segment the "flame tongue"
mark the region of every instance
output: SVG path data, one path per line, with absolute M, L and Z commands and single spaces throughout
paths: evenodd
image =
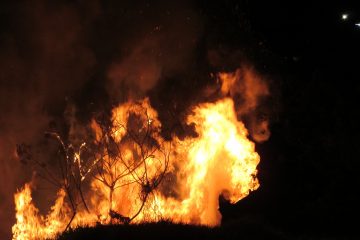
M 221 193 L 231 202 L 235 203 L 260 186 L 256 177 L 256 168 L 260 160 L 259 156 L 255 151 L 255 145 L 247 138 L 248 132 L 243 123 L 237 119 L 233 99 L 225 98 L 213 103 L 206 103 L 198 105 L 187 119 L 187 124 L 194 124 L 198 137 L 181 140 L 175 137 L 171 142 L 172 148 L 168 170 L 168 174 L 176 177 L 176 183 L 169 184 L 166 179 L 146 197 L 146 202 L 142 205 L 142 195 L 147 189 L 131 179 L 134 175 L 143 176 L 147 172 L 146 177 L 151 184 L 155 184 L 155 178 L 162 166 L 160 161 L 162 152 L 151 151 L 142 165 L 121 179 L 117 188 L 109 196 L 109 188 L 96 178 L 91 180 L 91 188 L 86 197 L 89 204 L 89 212 L 79 209 L 72 223 L 71 227 L 87 225 L 92 227 L 97 221 L 106 224 L 110 222 L 109 209 L 119 214 L 117 218 L 137 216 L 131 222 L 157 221 L 161 219 L 168 219 L 177 222 L 214 226 L 220 224 L 221 216 L 218 210 L 218 198 Z M 22 191 L 15 194 L 16 214 L 17 223 L 13 227 L 13 239 L 39 239 L 52 238 L 63 231 L 71 218 L 71 210 L 64 200 L 66 193 L 60 189 L 56 202 L 47 216 L 41 216 L 32 202 L 30 185 L 26 184 Z M 147 151 L 135 147 L 124 140 L 124 126 L 132 127 L 130 120 L 125 113 L 138 110 L 131 110 L 132 103 L 127 103 L 113 110 L 114 123 L 126 123 L 120 125 L 114 124 L 112 137 L 119 143 L 125 142 L 121 147 L 121 160 L 114 163 L 112 171 L 104 174 L 104 178 L 111 180 L 114 176 L 114 172 L 127 172 L 135 157 Z M 144 126 L 152 126 L 153 142 L 162 143 L 166 142 L 159 134 L 160 123 L 155 110 L 151 108 L 149 102 L 146 98 L 140 105 L 142 109 L 147 109 L 147 116 Z M 92 128 L 96 133 L 96 139 L 99 140 L 103 135 L 100 128 L 93 121 Z M 139 134 L 149 131 L 140 126 Z M 170 190 L 175 194 L 166 194 L 164 189 Z
M 48 239 L 53 238 L 60 232 L 65 229 L 64 222 L 69 221 L 68 216 L 71 216 L 65 213 L 67 208 L 64 202 L 65 193 L 61 188 L 58 192 L 57 200 L 46 217 L 40 215 L 38 210 L 32 202 L 31 192 L 31 188 L 30 184 L 25 184 L 24 188 L 19 192 L 15 194 L 16 212 L 16 217 L 17 223 L 12 227 L 13 235 L 13 239 L 21 240 L 36 239 Z
M 247 139 L 248 133 L 243 123 L 237 120 L 232 100 L 227 98 L 212 104 L 204 104 L 195 109 L 195 115 L 189 116 L 188 123 L 195 123 L 196 130 L 199 134 L 199 138 L 194 144 L 189 153 L 190 164 L 196 169 L 189 183 L 195 182 L 198 188 L 190 187 L 193 189 L 204 189 L 209 199 L 217 199 L 221 192 L 225 190 L 229 193 L 229 199 L 233 204 L 249 194 L 249 191 L 257 189 L 259 185 L 258 180 L 252 176 L 256 175 L 256 167 L 261 159 L 254 149 L 254 144 Z
M 181 169 L 178 174 L 178 178 L 182 179 L 179 190 L 184 200 L 172 204 L 166 203 L 162 204 L 164 213 L 167 217 L 176 221 L 213 226 L 220 224 L 221 216 L 218 210 L 218 197 L 221 193 L 226 192 L 226 197 L 233 203 L 235 203 L 249 194 L 249 191 L 257 189 L 259 186 L 258 180 L 253 176 L 256 176 L 256 167 L 260 160 L 259 156 L 254 150 L 254 144 L 247 139 L 247 131 L 242 123 L 237 120 L 232 100 L 227 98 L 214 103 L 208 103 L 200 105 L 193 110 L 194 114 L 188 117 L 187 124 L 194 124 L 197 132 L 199 136 L 196 139 L 190 138 L 183 141 L 178 141 L 178 146 L 176 150 L 185 158 L 181 164 Z M 166 206 L 177 205 L 174 215 L 174 208 L 167 209 Z

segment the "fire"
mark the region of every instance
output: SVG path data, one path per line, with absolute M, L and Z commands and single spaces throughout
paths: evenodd
M 15 194 L 16 214 L 16 223 L 13 227 L 13 239 L 43 239 L 54 238 L 68 227 L 75 228 L 79 226 L 93 226 L 98 223 L 104 224 L 115 223 L 119 224 L 128 223 L 155 222 L 164 219 L 182 223 L 213 226 L 220 225 L 221 215 L 218 209 L 218 198 L 221 194 L 232 203 L 237 202 L 259 187 L 259 183 L 256 177 L 260 157 L 255 151 L 255 145 L 247 138 L 248 132 L 243 123 L 238 120 L 233 100 L 225 97 L 213 103 L 205 103 L 195 106 L 186 120 L 186 124 L 194 126 L 197 136 L 180 139 L 174 136 L 171 140 L 165 140 L 161 135 L 161 125 L 156 111 L 152 108 L 147 98 L 139 102 L 127 102 L 113 109 L 112 126 L 106 127 L 94 120 L 90 127 L 94 134 L 93 143 L 85 145 L 94 145 L 94 158 L 86 171 L 87 175 L 81 175 L 81 182 L 86 178 L 90 178 L 88 189 L 84 194 L 86 206 L 80 201 L 76 201 L 73 207 L 68 203 L 70 197 L 66 191 L 60 189 L 54 205 L 46 216 L 42 216 L 32 202 L 30 185 L 26 184 L 22 190 Z M 78 168 L 84 165 L 80 150 L 73 157 Z M 224 84 L 222 89 L 228 88 Z M 80 148 L 85 147 L 84 143 Z
M 31 188 L 30 184 L 26 184 L 22 190 L 15 194 L 16 212 L 16 217 L 17 223 L 12 227 L 13 235 L 13 239 L 21 240 L 36 239 L 48 239 L 53 238 L 64 228 L 63 224 L 68 218 L 64 201 L 65 193 L 62 189 L 59 190 L 57 198 L 48 215 L 45 217 L 39 214 L 39 210 L 36 208 L 32 202 L 31 192 Z
M 176 150 L 179 156 L 183 157 L 180 163 L 182 168 L 178 173 L 178 179 L 181 179 L 179 191 L 182 200 L 166 199 L 162 198 L 163 201 L 161 211 L 165 217 L 180 222 L 213 226 L 219 225 L 221 218 L 218 208 L 218 198 L 221 193 L 231 202 L 235 203 L 249 194 L 250 191 L 255 190 L 259 187 L 258 181 L 255 177 L 257 172 L 256 167 L 260 161 L 260 157 L 254 150 L 254 144 L 247 139 L 247 131 L 243 123 L 237 120 L 234 108 L 233 102 L 230 98 L 226 98 L 215 103 L 210 103 L 202 104 L 193 109 L 193 114 L 188 117 L 187 124 L 195 124 L 195 129 L 199 136 L 195 139 L 189 138 L 182 141 L 178 140 Z
M 268 96 L 270 92 L 266 83 L 252 68 L 248 67 L 242 67 L 233 72 L 228 73 L 228 72 L 219 73 L 218 78 L 221 83 L 221 92 L 225 95 L 229 94 L 231 97 L 236 98 L 236 95 L 240 95 L 242 101 L 238 104 L 237 108 L 237 112 L 241 114 L 247 113 L 255 109 L 258 105 L 259 100 L 263 97 Z
M 235 101 L 237 115 L 246 116 L 251 119 L 249 126 L 249 128 L 252 138 L 257 142 L 263 142 L 269 139 L 270 135 L 269 124 L 269 120 L 266 116 L 266 114 L 262 114 L 260 118 L 256 116 L 257 110 L 261 101 L 270 95 L 269 87 L 266 81 L 256 73 L 252 67 L 244 66 L 233 72 L 223 72 L 218 74 L 218 79 L 221 84 L 220 90 L 223 96 L 231 96 Z

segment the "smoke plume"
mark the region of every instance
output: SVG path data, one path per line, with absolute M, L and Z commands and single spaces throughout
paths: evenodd
M 4 4 L 0 17 L 4 20 L 0 29 L 0 101 L 0 172 L 1 176 L 0 191 L 0 239 L 11 239 L 11 227 L 14 223 L 14 212 L 13 195 L 19 187 L 32 178 L 32 171 L 18 161 L 16 154 L 16 144 L 28 143 L 42 151 L 46 151 L 42 145 L 44 132 L 50 129 L 56 130 L 70 141 L 76 142 L 80 136 L 86 135 L 81 124 L 90 122 L 91 118 L 99 112 L 106 112 L 120 102 L 139 99 L 149 95 L 151 103 L 159 112 L 159 118 L 169 126 L 176 125 L 191 105 L 207 98 L 200 94 L 208 86 L 214 89 L 220 85 L 210 75 L 219 60 L 213 51 L 214 58 L 208 59 L 206 46 L 214 45 L 209 34 L 214 34 L 206 25 L 207 20 L 199 6 L 189 1 L 174 2 L 170 1 L 140 1 L 135 4 L 131 1 L 79 1 L 72 3 L 68 1 L 48 1 L 38 0 L 29 2 L 16 2 Z M 235 57 L 233 61 L 237 61 L 240 68 L 233 73 L 224 73 L 219 75 L 219 79 L 229 79 L 222 82 L 220 92 L 235 99 L 238 116 L 247 120 L 253 139 L 259 142 L 267 140 L 270 135 L 268 118 L 257 117 L 263 101 L 271 94 L 266 80 L 258 75 L 254 69 L 248 66 L 240 66 L 241 59 Z M 192 132 L 185 129 L 191 127 L 181 124 L 184 132 Z

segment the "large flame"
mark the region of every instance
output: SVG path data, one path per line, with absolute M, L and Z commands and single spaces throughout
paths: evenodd
M 259 184 L 256 178 L 256 167 L 260 161 L 260 157 L 254 150 L 254 144 L 247 139 L 247 131 L 242 123 L 237 120 L 234 108 L 233 102 L 230 98 L 226 98 L 215 103 L 210 103 L 202 104 L 193 109 L 193 114 L 188 117 L 187 124 L 195 124 L 195 129 L 198 134 L 198 138 L 189 138 L 182 141 L 177 140 L 176 151 L 178 159 L 174 160 L 181 168 L 177 175 L 179 183 L 178 190 L 181 199 L 166 198 L 159 196 L 161 206 L 160 211 L 165 217 L 177 222 L 214 226 L 220 224 L 221 216 L 218 210 L 218 198 L 221 193 L 233 203 L 235 203 L 249 194 L 249 192 L 258 188 Z
M 175 137 L 170 141 L 165 141 L 160 134 L 161 124 L 157 117 L 157 112 L 151 107 L 148 98 L 138 104 L 130 102 L 121 105 L 113 110 L 113 125 L 109 136 L 94 120 L 90 126 L 95 133 L 95 143 L 105 139 L 110 144 L 111 140 L 118 149 L 116 157 L 108 148 L 97 153 L 97 159 L 105 164 L 107 171 L 97 172 L 93 169 L 94 176 L 90 181 L 90 190 L 84 195 L 88 205 L 88 211 L 83 207 L 78 208 L 70 227 L 75 228 L 79 226 L 93 226 L 98 223 L 106 224 L 111 223 L 122 223 L 128 221 L 132 223 L 155 221 L 165 219 L 183 223 L 213 226 L 220 225 L 221 215 L 218 209 L 218 199 L 221 194 L 232 203 L 235 203 L 260 186 L 256 176 L 257 172 L 256 168 L 260 160 L 259 156 L 255 151 L 255 145 L 247 138 L 248 132 L 242 122 L 238 120 L 232 98 L 224 98 L 213 103 L 203 103 L 193 108 L 186 121 L 195 127 L 197 137 L 189 137 L 181 140 Z M 59 189 L 58 198 L 47 216 L 42 216 L 32 202 L 30 185 L 26 184 L 22 190 L 15 194 L 16 214 L 16 223 L 13 227 L 13 239 L 42 239 L 53 238 L 60 233 L 65 230 L 72 216 L 71 209 L 65 201 L 67 197 L 63 189 Z M 151 142 L 142 142 L 147 136 L 151 136 Z M 111 210 L 117 214 L 115 218 L 110 214 Z M 76 154 L 76 158 L 80 163 L 80 156 Z M 129 131 L 133 135 L 126 135 Z M 129 136 L 134 136 L 129 141 Z

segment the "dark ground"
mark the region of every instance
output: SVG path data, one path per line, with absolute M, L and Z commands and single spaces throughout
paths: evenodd
M 271 136 L 268 142 L 256 145 L 261 158 L 259 172 L 260 188 L 235 205 L 221 204 L 221 211 L 223 215 L 223 224 L 221 228 L 211 229 L 162 223 L 155 225 L 117 227 L 105 226 L 94 229 L 79 229 L 71 234 L 65 234 L 61 239 L 120 239 L 120 236 L 130 236 L 134 239 L 150 238 L 161 239 L 246 239 L 352 239 L 359 235 L 358 229 L 359 193 L 359 128 L 358 99 L 360 92 L 359 74 L 360 66 L 360 27 L 356 27 L 355 23 L 360 22 L 360 9 L 354 4 L 344 1 L 340 3 L 308 1 L 289 1 L 285 3 L 270 1 L 242 1 L 228 0 L 215 3 L 208 1 L 199 1 L 198 7 L 206 18 L 205 31 L 221 32 L 210 40 L 204 39 L 211 46 L 227 45 L 236 48 L 244 48 L 245 55 L 256 64 L 258 70 L 264 74 L 271 76 L 276 83 L 280 104 L 276 105 L 277 115 L 271 126 Z M 343 12 L 351 13 L 347 22 L 340 19 Z
M 205 240 L 219 239 L 287 239 L 287 236 L 283 233 L 275 230 L 256 222 L 249 222 L 238 220 L 237 222 L 229 223 L 219 228 L 212 228 L 188 225 L 177 224 L 172 224 L 168 222 L 162 222 L 154 224 L 148 223 L 148 224 L 124 226 L 123 225 L 109 226 L 100 226 L 96 228 L 89 228 L 79 229 L 63 234 L 58 240 L 86 239 L 91 240 L 105 239 L 109 240 L 116 239 L 185 239 L 207 239 Z

